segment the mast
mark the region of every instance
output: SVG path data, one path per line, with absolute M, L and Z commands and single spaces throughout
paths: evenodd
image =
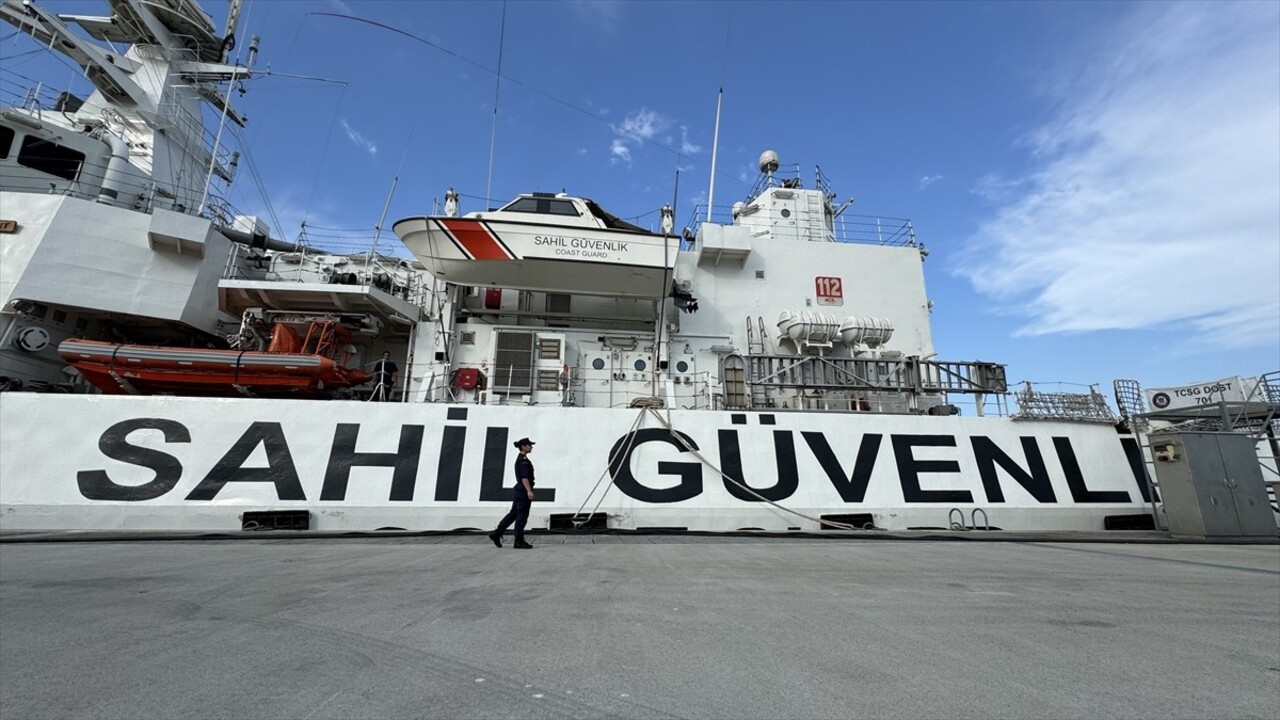
M 238 21 L 242 3 L 242 0 L 231 0 L 223 36 L 225 46 L 227 37 L 233 36 L 238 26 Z M 234 39 L 231 45 L 226 48 L 228 52 L 234 47 Z M 224 54 L 223 60 L 225 63 L 226 57 Z
M 248 53 L 247 66 L 242 70 L 238 64 L 233 66 L 228 83 L 226 97 L 223 101 L 218 127 L 210 153 L 210 165 L 205 177 L 204 187 L 197 214 L 203 215 L 207 205 L 213 177 L 217 166 L 217 153 L 230 108 L 231 102 L 231 92 L 237 80 L 237 75 L 242 73 L 247 77 L 251 76 L 257 55 L 260 41 L 259 36 L 255 35 L 251 38 Z
M 657 397 L 657 383 L 660 363 L 666 356 L 665 348 L 666 342 L 665 308 L 667 296 L 670 290 L 670 281 L 667 268 L 669 261 L 669 250 L 670 237 L 674 229 L 674 207 L 669 205 L 664 205 L 661 209 L 661 226 L 663 238 L 664 254 L 663 288 L 658 297 L 658 314 L 651 359 L 651 396 Z M 677 170 L 674 196 L 678 196 L 679 174 Z
M 723 94 L 723 87 L 721 86 L 718 92 L 716 114 L 711 161 L 710 184 L 708 195 L 707 222 L 711 222 L 712 218 L 716 169 L 718 145 L 718 139 L 720 127 L 721 109 Z

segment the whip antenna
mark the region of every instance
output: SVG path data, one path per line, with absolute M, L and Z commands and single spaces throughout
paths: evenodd
M 501 73 L 502 67 L 503 53 L 505 34 L 505 22 L 506 4 L 504 0 L 500 30 L 500 39 L 498 61 L 495 85 L 495 95 L 488 173 L 486 189 L 486 210 L 492 202 L 491 187 L 496 138 L 496 130 L 498 119 L 498 113 L 499 95 L 502 77 Z

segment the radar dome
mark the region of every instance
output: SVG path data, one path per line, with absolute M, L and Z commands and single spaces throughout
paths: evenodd
M 759 167 L 762 173 L 772 173 L 778 170 L 779 166 L 779 159 L 777 153 L 772 150 L 766 150 L 759 156 Z

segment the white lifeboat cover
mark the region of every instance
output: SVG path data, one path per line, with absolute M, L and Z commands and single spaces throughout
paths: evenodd
M 835 316 L 827 313 L 803 311 L 796 313 L 789 311 L 781 311 L 777 325 L 781 335 L 803 343 L 829 343 L 835 338 L 839 330 L 839 323 Z
M 861 344 L 871 348 L 875 348 L 888 342 L 892 336 L 894 329 L 890 320 L 882 317 L 864 316 L 848 316 L 839 327 L 840 339 L 845 343 L 851 345 Z

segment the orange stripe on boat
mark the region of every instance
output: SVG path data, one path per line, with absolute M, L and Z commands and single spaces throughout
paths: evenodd
M 511 257 L 496 240 L 494 236 L 479 222 L 474 220 L 442 219 L 442 223 L 446 228 L 476 260 L 507 260 Z

